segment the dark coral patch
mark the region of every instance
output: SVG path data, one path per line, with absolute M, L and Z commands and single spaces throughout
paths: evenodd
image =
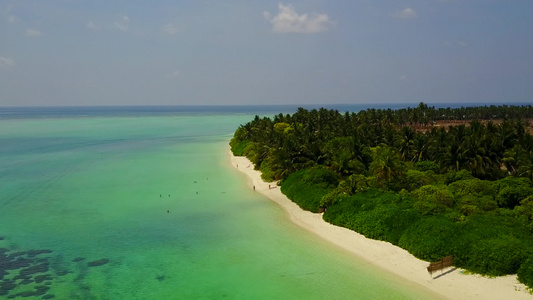
M 56 276 L 62 276 L 66 275 L 70 273 L 69 271 L 65 269 L 60 269 L 62 270 L 56 270 L 56 272 L 54 272 L 58 275 Z
M 38 294 L 39 292 L 39 295 L 43 295 L 47 293 L 46 292 L 51 288 L 49 286 L 43 285 L 41 286 L 36 286 L 35 289 Z
M 49 264 L 48 262 L 44 262 L 39 264 L 33 265 L 24 269 L 21 269 L 17 278 L 23 278 L 28 277 L 34 274 L 40 273 L 44 273 L 48 272 L 49 268 Z
M 46 255 L 52 253 L 52 250 L 45 249 L 29 250 L 12 252 L 6 248 L 0 248 L 0 299 L 26 297 L 41 297 L 45 299 L 55 298 L 54 294 L 45 294 L 49 291 L 54 280 L 54 276 L 50 273 L 51 267 L 55 270 L 53 257 Z M 17 287 L 21 287 L 22 291 L 16 291 Z M 34 289 L 31 288 L 34 283 L 39 285 L 33 286 Z M 69 273 L 65 269 L 64 274 Z M 4 239 L 2 236 L 0 240 Z
M 25 297 L 29 297 L 40 296 L 47 294 L 45 293 L 51 288 L 47 286 L 36 286 L 34 291 L 26 291 L 11 295 L 7 298 Z
M 101 260 L 97 260 L 89 262 L 88 261 L 88 266 L 90 267 L 101 266 L 107 264 L 109 261 L 109 259 L 99 259 Z
M 41 254 L 47 254 L 52 253 L 52 251 L 47 249 L 42 249 L 44 250 L 31 250 L 27 251 L 28 258 L 29 257 L 34 257 Z
M 23 256 L 27 254 L 27 251 L 18 251 L 20 252 L 15 252 L 11 253 L 6 257 L 11 260 L 12 259 L 16 257 Z
M 52 276 L 48 274 L 43 274 L 45 275 L 38 275 L 34 277 L 35 282 L 37 283 L 41 283 L 45 281 L 49 281 L 54 279 L 53 278 Z
M 14 295 L 10 295 L 9 299 L 10 298 L 23 297 L 30 297 L 39 296 L 39 294 L 35 291 L 25 291 Z
M 33 280 L 29 278 L 27 278 L 23 279 L 20 283 L 20 284 L 24 284 L 25 285 L 29 284 L 33 282 Z
M 29 259 L 22 257 L 17 257 L 17 258 L 13 260 L 7 259 L 2 265 L 2 269 L 7 270 L 12 270 L 25 268 L 30 266 L 31 265 L 33 261 Z
M 12 280 L 2 280 L 4 281 L 0 282 L 0 295 L 6 295 L 10 292 L 9 291 L 17 287 L 14 281 Z

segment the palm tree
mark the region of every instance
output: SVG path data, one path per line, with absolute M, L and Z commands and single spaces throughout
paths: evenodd
M 429 160 L 429 156 L 428 152 L 429 148 L 429 145 L 427 136 L 422 134 L 417 134 L 413 142 L 413 153 L 412 162 L 416 162 L 425 160 Z
M 406 126 L 401 129 L 400 134 L 396 137 L 395 141 L 395 145 L 399 152 L 399 153 L 403 160 L 408 161 L 414 158 L 413 154 L 415 150 L 414 141 L 415 143 L 416 134 L 414 130 L 410 127 Z
M 400 177 L 403 173 L 405 169 L 405 165 L 398 154 L 392 147 L 385 146 L 383 147 L 379 146 L 374 149 L 374 157 L 373 161 L 370 165 L 370 169 L 373 174 L 377 176 L 378 183 L 381 185 L 386 184 L 387 186 L 389 182 Z
M 526 177 L 526 176 L 531 180 L 533 181 L 533 150 L 530 150 L 522 155 L 519 160 L 519 166 L 517 172 L 519 176 L 523 176 Z
M 450 127 L 448 133 L 450 136 L 446 141 L 445 145 L 446 149 L 442 156 L 438 158 L 439 163 L 444 170 L 449 170 L 458 171 L 462 169 L 465 169 L 468 164 L 470 153 L 468 153 L 468 149 L 465 141 L 467 140 L 468 134 L 464 125 Z
M 525 155 L 524 151 L 520 145 L 515 145 L 514 147 L 508 150 L 504 153 L 503 163 L 507 171 L 510 175 L 517 175 L 520 160 L 523 155 Z

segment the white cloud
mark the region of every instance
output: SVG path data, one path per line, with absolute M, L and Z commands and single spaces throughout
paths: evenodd
M 13 23 L 17 21 L 18 19 L 15 15 L 11 14 L 12 6 L 13 5 L 8 5 L 10 6 L 0 6 L 0 16 L 5 19 L 8 23 Z
M 179 28 L 175 25 L 171 23 L 165 24 L 167 25 L 162 26 L 161 31 L 166 34 L 170 35 L 174 35 L 179 33 Z
M 43 33 L 37 30 L 33 29 L 29 28 L 31 29 L 27 29 L 25 33 L 27 36 L 36 37 L 43 35 Z
M 14 59 L 1 56 L 0 57 L 0 68 L 8 67 L 13 66 L 15 65 Z
M 405 8 L 405 9 L 397 11 L 392 14 L 393 17 L 400 19 L 407 19 L 416 18 L 417 16 L 417 14 L 415 10 L 411 8 Z
M 86 24 L 86 28 L 93 30 L 99 30 L 100 28 L 91 21 Z
M 279 11 L 277 15 L 272 17 L 269 12 L 263 12 L 265 19 L 272 24 L 274 32 L 283 33 L 316 33 L 323 32 L 329 29 L 334 24 L 329 19 L 328 15 L 313 13 L 310 17 L 306 14 L 299 15 L 290 4 L 286 5 L 280 2 L 278 6 Z
M 128 16 L 124 15 L 119 21 L 114 22 L 114 27 L 121 31 L 128 31 L 129 29 L 129 22 L 130 20 Z

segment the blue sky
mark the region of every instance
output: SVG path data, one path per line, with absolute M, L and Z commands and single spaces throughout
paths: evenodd
M 377 0 L 239 1 L 197 1 L 3 0 L 0 4 L 0 106 L 55 105 L 176 105 L 369 103 L 450 103 L 468 102 L 491 103 L 533 102 L 533 0 Z

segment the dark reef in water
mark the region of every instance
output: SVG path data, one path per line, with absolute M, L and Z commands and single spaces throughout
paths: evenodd
M 49 263 L 47 262 L 42 262 L 44 263 L 35 264 L 29 267 L 22 269 L 19 271 L 19 275 L 14 278 L 15 280 L 20 279 L 22 279 L 30 277 L 35 274 L 40 273 L 44 273 L 48 272 L 49 268 Z
M 40 254 L 48 254 L 53 252 L 50 250 L 44 249 L 46 250 L 31 250 L 27 251 L 27 255 L 30 257 L 34 257 Z
M 17 286 L 13 280 L 2 280 L 4 281 L 0 282 L 0 295 L 6 295 L 8 294 L 10 290 L 14 289 Z
M 73 264 L 86 260 L 82 257 L 77 257 L 70 261 L 66 262 L 61 254 L 55 254 L 52 250 L 46 249 L 34 249 L 18 251 L 13 251 L 8 248 L 0 248 L 0 298 L 5 299 L 11 299 L 21 297 L 39 297 L 42 299 L 50 299 L 55 298 L 55 294 L 47 294 L 58 278 L 74 272 L 68 269 Z M 74 279 L 80 281 L 85 277 L 88 267 L 102 266 L 108 263 L 110 259 L 98 259 L 78 266 L 83 266 L 84 271 L 80 270 L 81 273 Z M 90 297 L 90 287 L 82 283 L 78 283 L 81 287 L 81 291 L 84 296 Z M 0 235 L 0 241 L 5 239 Z
M 46 294 L 46 292 L 51 288 L 47 286 L 35 286 L 34 291 L 26 291 L 15 294 L 8 296 L 8 298 L 24 297 L 28 297 L 41 296 Z
M 49 281 L 53 280 L 53 277 L 51 275 L 47 274 L 43 275 L 39 275 L 34 277 L 35 284 L 36 283 L 41 283 L 45 281 Z
M 99 259 L 101 260 L 97 260 L 89 262 L 88 261 L 88 266 L 90 267 L 101 266 L 107 264 L 109 261 L 109 259 Z
M 35 283 L 41 283 L 47 280 L 54 279 L 48 274 L 42 274 L 49 272 L 49 257 L 41 257 L 41 255 L 53 253 L 52 251 L 45 249 L 22 251 L 14 252 L 10 253 L 8 249 L 4 248 L 0 248 L 0 295 L 8 295 L 8 298 L 25 297 L 40 296 L 45 294 L 51 288 L 48 286 L 34 286 L 34 291 L 25 291 L 9 295 L 11 291 L 20 286 L 26 286 Z M 10 274 L 15 275 L 11 278 L 5 278 Z M 35 276 L 37 273 L 42 275 Z

